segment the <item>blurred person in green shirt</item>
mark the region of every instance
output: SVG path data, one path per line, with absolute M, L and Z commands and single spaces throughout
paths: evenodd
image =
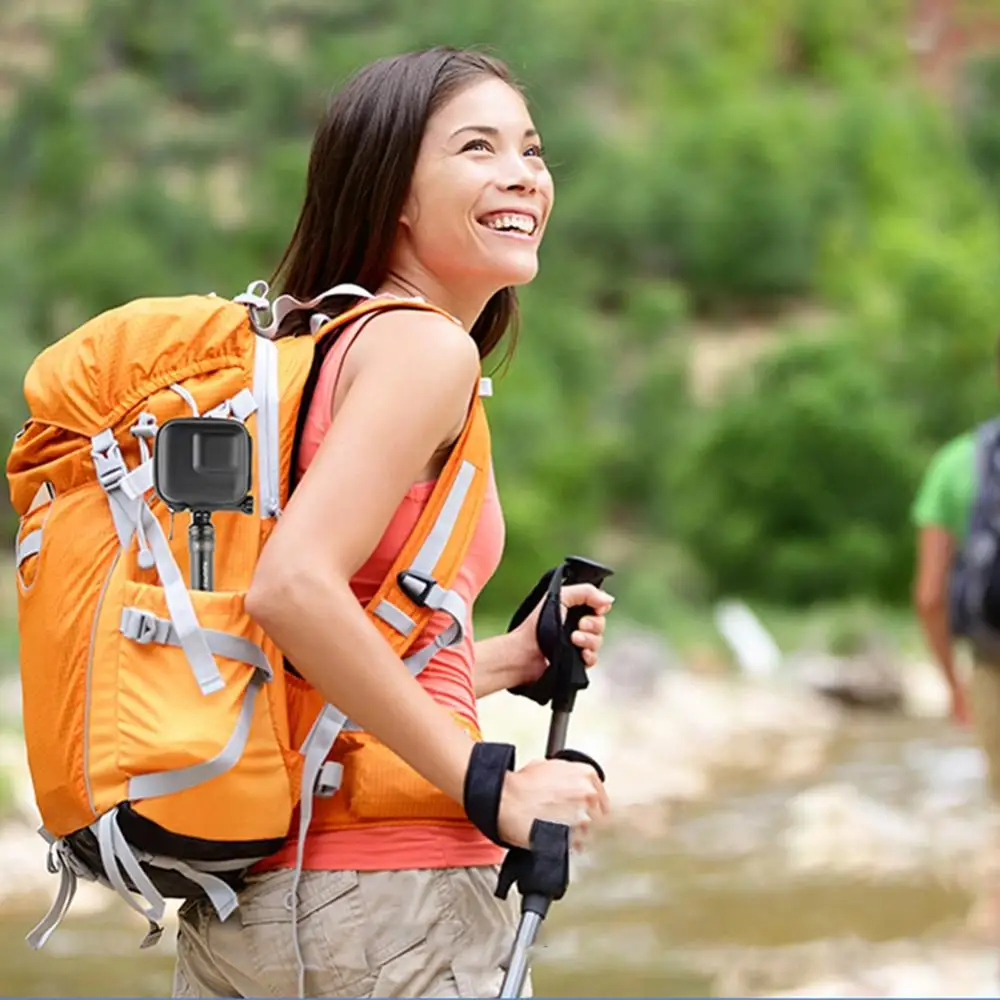
M 939 450 L 928 467 L 912 506 L 912 519 L 918 531 L 913 601 L 928 643 L 943 672 L 951 694 L 951 717 L 962 726 L 974 722 L 976 738 L 987 764 L 988 785 L 994 807 L 1000 806 L 1000 577 L 1000 420 L 994 420 L 953 439 Z M 983 891 L 969 913 L 968 924 L 994 942 L 1000 934 L 1000 844 L 993 843 Z M 967 692 L 956 666 L 955 652 L 960 643 L 968 645 L 973 663 Z
M 917 549 L 917 567 L 913 597 L 916 610 L 929 646 L 944 674 L 951 696 L 952 717 L 961 724 L 968 724 L 970 717 L 967 696 L 955 665 L 956 634 L 953 629 L 950 595 L 952 572 L 956 557 L 966 539 L 976 492 L 975 451 L 975 434 L 967 431 L 943 446 L 931 460 L 912 507 L 912 519 L 918 530 Z

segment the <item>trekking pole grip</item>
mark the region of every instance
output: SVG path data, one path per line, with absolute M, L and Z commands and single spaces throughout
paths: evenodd
M 584 616 L 595 614 L 595 609 L 585 605 L 569 608 L 563 618 L 561 596 L 562 588 L 573 584 L 590 583 L 598 587 L 614 572 L 609 568 L 584 557 L 568 556 L 562 563 L 546 572 L 516 610 L 508 626 L 508 632 L 517 628 L 538 608 L 535 634 L 537 645 L 547 663 L 546 670 L 535 680 L 509 688 L 512 694 L 528 698 L 543 706 L 551 704 L 558 712 L 571 712 L 577 692 L 588 686 L 588 677 L 581 650 L 573 645 L 571 638 Z M 560 745 L 550 744 L 551 753 L 557 751 Z
M 559 634 L 559 644 L 554 663 L 550 661 L 550 669 L 554 670 L 552 701 L 553 712 L 547 742 L 546 757 L 556 756 L 566 745 L 569 720 L 578 692 L 589 686 L 589 678 L 583 658 L 583 651 L 572 642 L 572 637 L 584 617 L 596 614 L 596 610 L 587 604 L 569 607 Z M 562 566 L 560 585 L 555 596 L 558 601 L 562 587 L 586 582 L 600 588 L 607 577 L 614 573 L 610 568 L 583 557 L 567 556 Z

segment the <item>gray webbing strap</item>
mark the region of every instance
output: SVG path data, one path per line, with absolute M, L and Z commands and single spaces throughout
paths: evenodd
M 26 559 L 32 556 L 40 554 L 42 539 L 42 529 L 37 529 L 29 533 L 17 542 L 15 551 L 16 559 L 16 563 L 19 568 Z
M 244 870 L 251 866 L 259 858 L 249 858 L 242 857 L 211 861 L 188 861 L 184 862 L 200 872 L 206 872 L 210 874 L 214 872 L 231 872 Z M 179 859 L 153 854 L 144 854 L 141 859 L 157 867 L 170 867 Z
M 234 301 L 250 306 L 255 328 L 261 336 L 271 339 L 276 335 L 284 319 L 293 312 L 315 308 L 323 303 L 325 299 L 335 296 L 347 296 L 361 298 L 372 298 L 373 294 L 358 285 L 350 283 L 339 284 L 307 301 L 301 301 L 290 295 L 280 295 L 272 305 L 268 303 L 267 296 L 269 289 L 266 282 L 260 281 L 251 284 L 245 292 L 235 297 Z M 270 309 L 271 321 L 266 324 L 262 323 L 259 314 Z
M 125 607 L 122 612 L 120 630 L 125 637 L 142 644 L 153 643 L 178 647 L 182 645 L 173 622 L 135 607 Z M 259 645 L 244 637 L 213 629 L 202 629 L 209 651 L 215 655 L 245 663 L 259 670 L 268 682 L 273 679 L 273 670 L 264 651 Z
M 464 634 L 468 611 L 466 602 L 456 591 L 443 588 L 434 582 L 427 590 L 420 603 L 433 610 L 448 614 L 461 632 L 454 642 L 460 641 Z M 400 609 L 386 600 L 382 600 L 372 612 L 402 634 L 408 636 L 416 626 L 414 621 Z
M 177 871 L 196 884 L 203 890 L 215 909 L 221 921 L 225 921 L 234 912 L 238 905 L 238 895 L 228 884 L 221 879 L 206 872 L 198 870 L 187 863 L 178 859 L 168 858 L 157 858 L 157 865 Z
M 460 642 L 464 636 L 468 610 L 465 600 L 454 590 L 446 590 L 436 585 L 427 596 L 426 603 L 428 607 L 446 614 L 452 619 L 453 625 L 458 631 L 456 635 L 448 641 L 448 645 Z
M 222 689 L 225 685 L 208 645 L 205 635 L 197 619 L 189 593 L 162 528 L 145 503 L 140 503 L 139 515 L 149 540 L 158 573 L 175 632 L 201 690 L 206 695 Z
M 279 366 L 276 343 L 259 335 L 255 341 L 253 392 L 257 408 L 257 446 L 260 511 L 262 518 L 274 518 L 280 515 L 280 483 Z
M 301 784 L 304 800 L 308 789 L 310 798 L 315 792 L 327 758 L 346 722 L 346 716 L 328 703 L 318 715 L 301 746 L 300 753 L 305 757 Z M 328 770 L 325 775 L 321 795 L 325 797 L 332 795 L 337 789 L 333 785 L 337 770 Z
M 464 637 L 465 631 L 461 623 L 457 620 L 453 620 L 452 624 L 428 643 L 404 659 L 403 663 L 414 677 L 420 674 L 438 652 L 461 641 Z M 360 727 L 349 719 L 343 726 L 345 731 L 355 732 L 360 731 Z
M 431 642 L 422 647 L 417 651 L 406 658 L 404 663 L 413 675 L 417 676 L 428 664 L 439 651 L 460 641 L 461 633 L 452 626 L 440 634 Z
M 59 872 L 60 880 L 57 894 L 50 908 L 43 918 L 26 936 L 26 941 L 32 949 L 37 950 L 42 948 L 52 933 L 59 925 L 68 911 L 76 892 L 78 881 L 77 876 L 61 853 L 57 843 L 50 847 L 50 866 Z
M 150 931 L 141 947 L 148 947 L 156 943 L 162 933 L 162 922 L 165 910 L 165 900 L 142 869 L 139 859 L 123 835 L 117 821 L 117 807 L 101 817 L 95 824 L 102 864 L 111 886 L 125 899 L 129 906 L 144 916 L 150 924 Z M 202 888 L 222 920 L 226 920 L 238 905 L 238 897 L 235 891 L 221 879 L 204 871 L 200 871 L 187 862 L 175 858 L 153 857 L 142 854 L 143 860 L 155 863 L 157 867 L 168 868 L 177 871 Z M 131 880 L 145 907 L 124 882 L 119 865 L 123 868 Z
M 128 473 L 122 481 L 120 487 L 123 493 L 131 500 L 137 500 L 144 496 L 154 485 L 154 468 L 152 459 L 147 459 L 135 469 Z
M 402 635 L 408 636 L 417 625 L 411 617 L 390 602 L 383 599 L 376 607 L 373 613 L 384 621 Z
M 222 774 L 234 767 L 242 757 L 252 725 L 255 702 L 263 684 L 268 679 L 262 670 L 257 668 L 247 687 L 236 723 L 226 743 L 216 756 L 204 762 L 175 770 L 135 776 L 128 780 L 128 794 L 130 799 L 137 800 L 160 797 L 193 788 Z
M 139 520 L 139 501 L 131 499 L 119 490 L 119 486 L 128 473 L 119 445 L 110 429 L 106 429 L 92 438 L 92 456 L 99 482 L 106 492 L 115 526 L 121 546 L 126 549 L 129 545 Z
M 320 769 L 315 786 L 315 795 L 325 798 L 332 797 L 340 788 L 343 778 L 343 766 L 340 762 L 330 761 L 325 761 Z
M 165 599 L 181 645 L 203 694 L 211 694 L 225 686 L 199 624 L 186 586 L 162 528 L 143 500 L 129 499 L 120 487 L 128 471 L 118 444 L 110 429 L 92 438 L 92 453 L 99 481 L 105 490 L 121 545 L 124 549 L 130 545 L 132 536 L 137 531 L 149 539 L 154 563 L 164 590 Z
M 475 465 L 467 461 L 463 461 L 432 528 L 408 569 L 401 574 L 401 582 L 405 590 L 407 576 L 412 581 L 413 591 L 410 596 L 423 606 L 448 613 L 464 634 L 467 609 L 465 602 L 455 591 L 441 587 L 434 579 L 434 571 L 454 531 L 476 473 Z M 415 626 L 411 617 L 390 602 L 383 599 L 373 613 L 402 634 L 409 635 Z M 461 634 L 454 641 L 461 641 Z
M 242 389 L 236 394 L 204 414 L 205 418 L 235 419 L 242 423 L 246 421 L 250 415 L 257 411 L 258 405 L 253 393 L 248 389 Z
M 158 937 L 157 931 L 162 932 L 162 921 L 165 910 L 165 900 L 142 869 L 131 848 L 121 832 L 117 822 L 117 807 L 102 815 L 95 825 L 102 864 L 112 886 L 129 906 L 148 920 L 151 928 L 146 943 L 154 943 L 150 940 L 154 935 Z M 144 907 L 123 881 L 119 863 L 130 877 L 140 898 L 148 905 Z
M 475 465 L 468 461 L 463 461 L 432 529 L 409 567 L 411 572 L 433 577 L 434 570 L 453 532 L 469 489 L 473 481 L 476 471 Z
M 336 772 L 324 771 L 326 759 L 345 723 L 346 716 L 328 703 L 322 709 L 302 745 L 301 751 L 305 757 L 301 782 L 300 815 L 296 849 L 296 860 L 290 897 L 291 901 L 291 919 L 295 954 L 297 963 L 299 996 L 305 997 L 305 966 L 298 935 L 298 889 L 301 878 L 306 837 L 313 813 L 313 799 L 320 776 L 324 774 L 328 781 Z M 324 795 L 333 795 L 338 788 L 326 786 Z

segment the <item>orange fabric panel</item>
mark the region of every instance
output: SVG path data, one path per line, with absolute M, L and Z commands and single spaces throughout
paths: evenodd
M 248 324 L 246 308 L 223 299 L 206 296 L 140 299 L 98 315 L 42 352 L 32 365 L 23 383 L 26 400 L 33 419 L 89 437 L 123 420 L 130 411 L 144 402 L 152 388 L 179 382 L 203 372 L 215 372 L 230 367 L 241 369 L 245 364 Z
M 95 818 L 88 801 L 84 757 L 87 671 L 90 629 L 105 581 L 118 551 L 118 536 L 101 528 L 108 515 L 106 495 L 96 485 L 63 495 L 32 513 L 22 528 L 22 537 L 36 525 L 44 531 L 41 551 L 24 562 L 21 573 L 28 586 L 18 585 L 18 613 L 24 730 L 28 763 L 42 817 L 50 832 L 64 834 L 90 823 Z

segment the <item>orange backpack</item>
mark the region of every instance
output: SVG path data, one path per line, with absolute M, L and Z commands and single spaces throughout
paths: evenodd
M 49 851 L 49 869 L 62 875 L 56 900 L 27 940 L 38 949 L 63 918 L 81 877 L 116 890 L 151 923 L 144 946 L 159 940 L 166 899 L 207 895 L 223 920 L 237 907 L 237 891 L 248 868 L 283 844 L 301 801 L 300 845 L 308 825 L 313 795 L 336 792 L 342 765 L 328 762 L 329 750 L 348 720 L 333 706 L 323 706 L 308 737 L 296 746 L 287 717 L 285 670 L 281 653 L 245 611 L 243 602 L 261 551 L 290 492 L 298 436 L 325 346 L 347 323 L 369 312 L 391 308 L 439 310 L 418 299 L 375 298 L 355 286 L 340 286 L 305 304 L 284 295 L 270 304 L 264 282 L 231 301 L 211 295 L 136 300 L 92 319 L 39 354 L 23 382 L 30 417 L 16 437 L 6 465 L 11 501 L 20 518 L 16 552 L 23 721 L 30 773 Z M 461 639 L 465 609 L 450 588 L 464 557 L 486 490 L 491 455 L 483 401 L 477 397 L 425 510 L 367 612 L 396 653 L 403 657 L 436 610 L 449 612 L 456 626 L 435 641 L 436 648 Z M 191 415 L 243 422 L 251 437 L 256 489 L 255 512 L 225 511 L 215 514 L 217 560 L 213 590 L 190 590 L 187 535 L 154 489 L 153 458 L 158 427 Z M 335 319 L 314 314 L 308 335 L 273 338 L 288 312 L 314 309 L 332 294 L 360 297 L 361 303 Z M 416 674 L 430 657 L 418 653 L 407 661 Z

